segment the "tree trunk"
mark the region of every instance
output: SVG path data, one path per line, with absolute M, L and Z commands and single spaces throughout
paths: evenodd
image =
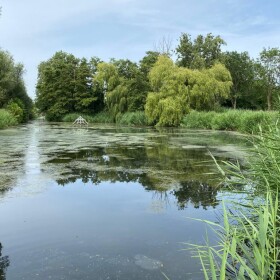
M 267 96 L 267 109 L 270 110 L 272 109 L 272 90 L 270 89 L 268 89 Z
M 231 101 L 232 105 L 232 107 L 235 111 L 237 104 L 237 97 L 235 97 L 237 96 L 233 97 Z

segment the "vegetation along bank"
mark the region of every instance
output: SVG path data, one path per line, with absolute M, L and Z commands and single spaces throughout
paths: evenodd
M 162 126 L 178 126 L 182 124 L 188 127 L 250 131 L 249 122 L 254 123 L 255 128 L 259 124 L 258 120 L 274 118 L 275 113 L 262 113 L 261 109 L 270 111 L 276 108 L 279 92 L 279 73 L 280 50 L 276 48 L 263 49 L 257 59 L 251 58 L 247 52 L 227 51 L 222 51 L 222 46 L 226 44 L 223 39 L 210 33 L 205 36 L 199 34 L 194 40 L 188 33 L 183 33 L 174 52 L 163 44 L 157 50 L 147 51 L 145 56 L 137 63 L 126 59 L 112 59 L 107 63 L 97 57 L 87 58 L 78 58 L 71 54 L 61 51 L 55 53 L 49 60 L 41 62 L 38 68 L 38 81 L 36 89 L 36 105 L 40 111 L 50 121 L 72 120 L 74 115 L 89 115 L 88 120 L 94 122 L 114 122 L 124 124 L 144 124 Z M 227 108 L 260 111 L 256 112 L 242 111 L 242 118 L 239 111 L 228 111 L 216 114 L 214 118 L 209 119 L 213 111 L 220 112 L 222 108 Z M 210 120 L 207 124 L 201 119 Z

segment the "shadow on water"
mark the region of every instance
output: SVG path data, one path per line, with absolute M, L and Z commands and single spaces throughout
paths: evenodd
M 2 250 L 3 248 L 1 242 L 0 245 L 0 280 L 6 280 L 6 271 L 10 263 L 9 258 L 8 256 L 2 256 Z

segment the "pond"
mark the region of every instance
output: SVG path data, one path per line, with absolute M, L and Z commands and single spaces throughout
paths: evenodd
M 243 136 L 227 132 L 203 131 L 187 130 L 182 128 L 174 129 L 135 128 L 96 125 L 85 128 L 78 128 L 68 124 L 45 123 L 37 121 L 24 126 L 0 131 L 0 280 L 20 279 L 165 279 L 164 274 L 173 280 L 180 279 L 203 279 L 200 263 L 187 248 L 186 243 L 204 244 L 206 228 L 204 224 L 189 218 L 219 221 L 222 200 L 230 196 L 230 191 L 219 186 L 220 179 L 211 154 L 218 160 L 243 161 L 248 147 Z M 210 240 L 216 239 L 212 233 L 208 232 Z

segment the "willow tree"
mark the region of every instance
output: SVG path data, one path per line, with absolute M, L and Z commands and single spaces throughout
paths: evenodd
M 184 114 L 188 111 L 189 107 L 188 96 L 189 90 L 185 83 L 186 79 L 186 70 L 182 68 L 177 67 L 169 57 L 160 55 L 154 67 L 150 70 L 149 77 L 151 87 L 153 91 L 148 94 L 145 109 L 145 113 L 150 124 L 155 124 L 161 126 L 177 126 L 179 125 Z
M 151 70 L 149 74 L 149 78 L 152 90 L 148 95 L 145 110 L 146 115 L 150 124 L 155 124 L 161 126 L 177 126 L 181 123 L 182 118 L 190 109 L 203 110 L 207 110 L 214 109 L 222 100 L 227 98 L 230 92 L 230 88 L 232 84 L 230 74 L 223 64 L 219 64 L 219 63 L 208 69 L 194 70 L 176 66 L 170 58 L 166 56 L 160 56 L 154 67 Z
M 220 106 L 221 102 L 229 97 L 230 91 L 232 85 L 232 81 L 230 73 L 223 64 L 217 63 L 212 67 L 208 69 L 198 70 L 192 70 L 186 69 L 186 81 L 189 87 L 189 95 L 190 107 L 196 110 L 212 110 L 219 106 Z

